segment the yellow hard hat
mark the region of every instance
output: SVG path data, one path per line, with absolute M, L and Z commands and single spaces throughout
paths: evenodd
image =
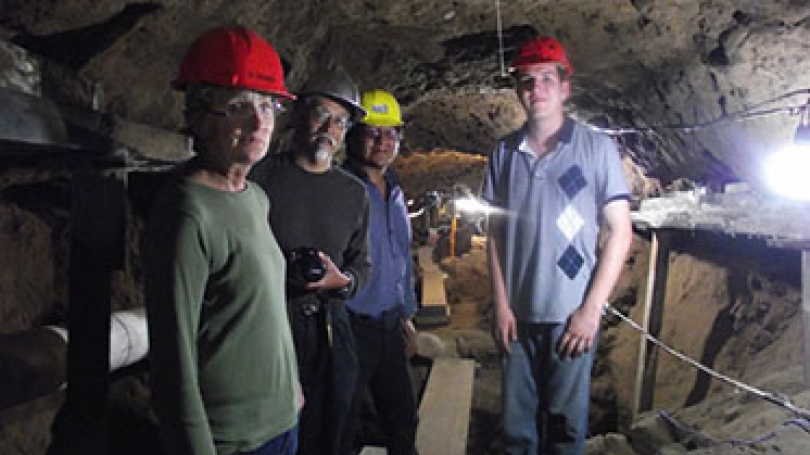
M 361 105 L 367 111 L 367 115 L 360 121 L 363 123 L 372 126 L 403 126 L 400 106 L 392 94 L 384 90 L 379 89 L 363 92 L 361 99 Z

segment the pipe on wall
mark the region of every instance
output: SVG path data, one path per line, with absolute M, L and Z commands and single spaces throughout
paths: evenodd
M 0 334 L 0 409 L 4 409 L 56 391 L 65 386 L 66 379 L 68 330 L 57 326 L 48 326 L 7 334 Z M 110 346 L 110 372 L 131 365 L 143 359 L 148 351 L 148 341 L 146 321 L 144 308 L 116 312 L 111 315 Z

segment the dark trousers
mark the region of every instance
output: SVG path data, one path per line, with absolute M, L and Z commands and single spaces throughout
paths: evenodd
M 376 319 L 349 313 L 355 337 L 360 368 L 359 380 L 353 408 L 357 416 L 366 390 L 370 393 L 387 437 L 388 455 L 414 455 L 417 420 L 417 405 L 409 369 L 409 362 L 406 356 L 402 321 L 398 310 L 385 313 L 382 317 Z M 355 419 L 354 431 L 360 426 Z
M 306 315 L 294 308 L 290 311 L 291 326 L 297 355 L 300 378 L 305 400 L 299 423 L 298 455 L 347 455 L 351 449 L 351 442 L 346 436 L 357 379 L 357 362 L 354 339 L 345 306 L 332 304 L 328 311 L 323 309 L 313 315 Z

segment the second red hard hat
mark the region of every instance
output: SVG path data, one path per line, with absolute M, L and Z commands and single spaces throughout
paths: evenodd
M 573 69 L 568 59 L 565 48 L 555 39 L 547 36 L 536 36 L 523 43 L 517 53 L 514 57 L 511 65 L 511 69 L 530 65 L 540 63 L 552 62 L 557 63 L 564 67 L 568 76 L 573 75 Z

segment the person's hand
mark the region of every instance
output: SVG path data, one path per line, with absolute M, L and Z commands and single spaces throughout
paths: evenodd
M 503 353 L 510 354 L 510 343 L 517 340 L 517 327 L 516 320 L 512 311 L 507 303 L 499 304 L 495 303 L 495 318 L 493 322 L 493 336 L 496 343 Z
M 403 334 L 405 345 L 405 353 L 407 358 L 411 358 L 418 353 L 417 335 L 417 331 L 413 323 L 410 319 L 403 319 Z
M 306 401 L 305 396 L 303 392 L 303 388 L 300 384 L 300 382 L 299 381 L 298 394 L 298 412 L 302 412 L 301 411 L 304 407 L 306 403 Z
M 592 309 L 581 306 L 570 317 L 566 331 L 561 338 L 557 348 L 558 354 L 562 357 L 569 357 L 574 358 L 588 352 L 593 348 L 594 342 L 599 326 L 602 311 L 598 308 Z
M 326 270 L 324 276 L 318 281 L 308 283 L 304 286 L 309 290 L 323 290 L 340 289 L 346 287 L 351 282 L 350 278 L 339 269 L 334 263 L 329 256 L 324 253 L 319 251 L 318 254 Z

